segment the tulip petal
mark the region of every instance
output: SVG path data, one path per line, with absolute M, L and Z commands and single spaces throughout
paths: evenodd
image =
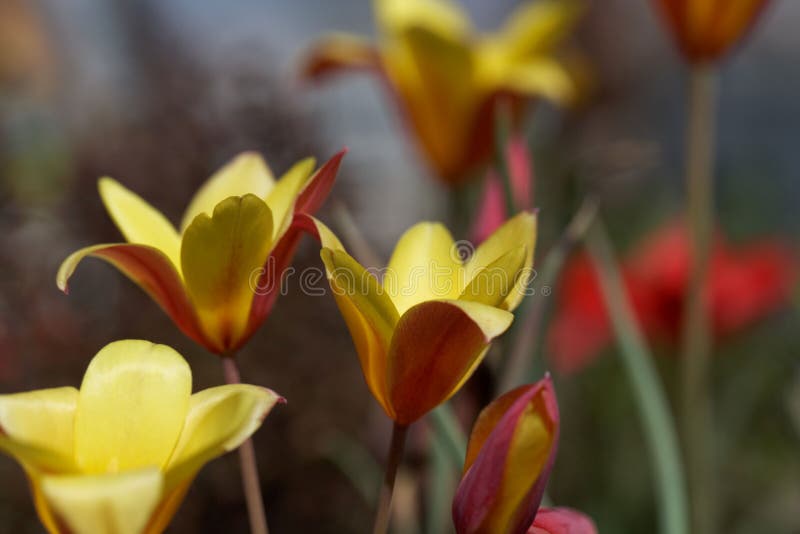
M 32 469 L 37 471 L 67 473 L 75 471 L 76 467 L 73 460 L 73 438 L 74 416 L 78 395 L 76 388 L 65 387 L 5 395 L 0 395 L 0 448 L 21 463 L 27 471 Z
M 181 230 L 183 234 L 198 215 L 204 213 L 210 217 L 216 206 L 224 200 L 230 197 L 237 197 L 249 194 L 265 199 L 274 186 L 273 174 L 261 156 L 254 152 L 245 152 L 237 156 L 218 171 L 197 191 L 186 210 L 181 223 Z
M 215 352 L 222 353 L 236 346 L 246 330 L 257 279 L 268 257 L 272 244 L 272 215 L 266 203 L 254 195 L 246 195 L 242 197 L 229 197 L 215 206 L 212 218 L 205 214 L 199 215 L 185 231 L 181 255 L 186 286 L 204 331 Z
M 343 250 L 333 250 L 323 247 L 321 256 L 326 268 L 333 295 L 348 328 L 359 356 L 363 374 L 370 390 L 389 416 L 394 416 L 387 401 L 386 386 L 386 358 L 395 325 L 399 319 L 396 308 L 375 277 L 367 271 Z M 323 240 L 331 240 L 330 235 Z
M 79 393 L 74 387 L 61 387 L 0 396 L 0 434 L 16 441 L 53 451 L 67 458 L 71 458 L 73 454 L 73 437 L 74 417 Z
M 458 250 L 450 233 L 445 226 L 439 223 L 422 222 L 415 225 L 405 232 L 396 245 L 383 278 L 383 287 L 391 297 L 400 315 L 416 304 L 433 299 L 457 299 L 461 288 L 462 268 Z
M 172 223 L 161 213 L 140 197 L 111 178 L 105 177 L 98 182 L 98 187 L 101 198 L 110 216 L 122 234 L 129 243 L 151 246 L 163 252 L 177 268 L 179 265 L 180 237 Z
M 127 244 L 102 244 L 81 249 L 72 254 L 61 264 L 57 276 L 57 285 L 63 292 L 68 293 L 68 282 L 78 265 L 85 257 L 90 256 L 104 260 L 112 265 L 147 292 L 175 323 L 183 333 L 201 345 L 209 346 L 200 330 L 195 313 L 176 267 L 163 252 L 150 246 Z
M 451 0 L 375 0 L 374 5 L 376 19 L 383 32 L 390 34 L 395 34 L 411 27 L 417 27 L 424 28 L 452 39 L 458 39 L 465 38 L 470 30 L 470 22 L 461 8 Z
M 549 57 L 538 57 L 510 64 L 503 69 L 500 78 L 493 82 L 510 93 L 526 96 L 541 96 L 559 104 L 567 104 L 574 101 L 577 97 L 577 88 L 575 79 L 563 64 Z
M 475 56 L 466 39 L 452 37 L 422 26 L 411 26 L 404 31 L 398 44 L 384 51 L 386 74 L 402 99 L 402 103 L 422 147 L 436 170 L 443 178 L 452 179 L 463 170 L 467 146 L 472 137 L 476 109 L 479 103 L 475 88 Z
M 549 53 L 568 36 L 573 29 L 584 8 L 581 2 L 573 0 L 539 0 L 534 2 L 528 1 L 524 2 L 510 15 L 504 28 L 497 37 L 502 40 L 509 53 L 513 56 L 521 59 L 532 55 Z
M 466 472 L 457 490 L 453 505 L 453 516 L 458 534 L 485 532 L 516 534 L 524 534 L 534 521 L 555 457 L 559 430 L 558 410 L 550 379 L 547 378 L 535 384 L 521 387 L 499 398 L 482 412 L 472 436 L 468 454 Z M 475 455 L 476 448 L 480 451 Z
M 257 430 L 266 416 L 278 402 L 286 401 L 269 389 L 249 385 L 237 384 L 220 386 L 204 390 L 192 395 L 184 428 L 166 470 L 167 482 L 166 486 L 168 491 L 178 486 L 184 480 L 193 476 L 203 465 L 212 459 L 236 448 Z
M 305 185 L 296 202 L 294 210 L 295 214 L 300 213 L 314 214 L 322 205 L 329 195 L 333 187 L 342 159 L 349 150 L 345 148 L 337 153 L 318 169 Z
M 538 511 L 533 524 L 526 534 L 597 534 L 597 529 L 593 521 L 587 516 L 577 511 L 567 508 L 543 508 Z
M 380 58 L 376 49 L 366 40 L 359 37 L 341 33 L 334 33 L 317 40 L 307 52 L 301 68 L 301 76 L 307 79 L 318 80 L 332 74 L 350 70 L 380 71 Z
M 274 234 L 273 239 L 277 240 L 285 233 L 293 218 L 294 206 L 299 192 L 304 186 L 315 167 L 315 159 L 310 157 L 296 163 L 280 178 L 265 199 L 272 213 Z
M 161 473 L 155 468 L 146 468 L 139 470 L 116 474 L 65 476 L 52 476 L 43 478 L 41 482 L 42 493 L 50 506 L 59 523 L 64 525 L 66 531 L 75 534 L 139 534 L 143 532 L 152 514 L 161 500 L 163 482 Z
M 536 237 L 537 219 L 535 213 L 522 212 L 509 220 L 489 237 L 486 241 L 479 245 L 472 256 L 465 264 L 465 278 L 469 283 L 477 273 L 494 262 L 509 251 L 522 244 L 526 245 L 526 255 L 523 272 L 503 303 L 502 308 L 509 310 L 515 309 L 521 301 L 525 294 L 525 289 L 532 275 L 532 269 Z
M 523 270 L 527 257 L 527 248 L 524 244 L 503 255 L 486 267 L 476 272 L 468 285 L 459 296 L 459 300 L 478 302 L 499 308 L 509 296 L 511 292 L 516 290 L 517 281 L 523 274 Z
M 470 376 L 482 359 L 491 340 L 505 331 L 513 321 L 513 315 L 500 309 L 474 302 L 456 301 L 430 301 L 416 305 L 403 314 L 397 324 L 391 343 L 387 365 L 387 380 L 390 403 L 399 424 L 410 424 L 452 396 Z
M 86 473 L 116 472 L 148 466 L 164 467 L 178 440 L 186 415 L 191 391 L 191 372 L 185 360 L 170 347 L 139 340 L 124 340 L 112 343 L 101 349 L 88 366 L 81 387 L 75 419 L 75 459 Z

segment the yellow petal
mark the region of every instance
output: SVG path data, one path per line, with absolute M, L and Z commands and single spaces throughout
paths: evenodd
M 206 463 L 212 459 L 236 448 L 256 431 L 268 413 L 282 398 L 270 390 L 255 386 L 239 384 L 214 387 L 192 395 L 189 409 L 183 432 L 167 467 L 166 473 L 168 490 L 179 485 L 183 481 L 193 476 Z
M 306 215 L 306 219 L 310 221 L 316 230 L 317 236 L 321 244 L 321 247 L 337 251 L 346 251 L 343 245 L 336 235 L 323 223 L 319 220 L 312 216 Z M 326 274 L 330 276 L 330 271 L 328 270 Z
M 499 258 L 510 251 L 522 245 L 526 246 L 526 255 L 522 273 L 517 281 L 515 286 L 501 305 L 502 309 L 513 310 L 520 303 L 525 294 L 525 288 L 532 275 L 533 255 L 536 242 L 536 215 L 528 212 L 522 212 L 505 223 L 485 241 L 477 247 L 475 252 L 465 265 L 465 279 L 470 282 L 478 272 L 492 264 Z
M 323 248 L 321 254 L 335 299 L 350 332 L 359 357 L 365 379 L 372 393 L 390 417 L 392 416 L 386 397 L 386 358 L 394 327 L 399 318 L 396 308 L 377 280 L 343 250 L 334 250 Z
M 470 22 L 461 8 L 455 3 L 449 0 L 374 0 L 374 7 L 376 19 L 382 31 L 391 34 L 399 32 L 409 27 L 423 27 L 452 39 L 464 39 L 470 30 Z
M 570 103 L 576 100 L 578 91 L 575 79 L 563 64 L 552 58 L 541 57 L 528 60 L 508 66 L 506 70 L 502 72 L 501 79 L 494 82 L 500 87 L 514 93 L 527 96 L 540 96 L 557 103 L 563 104 Z
M 301 70 L 302 76 L 306 78 L 317 79 L 330 74 L 348 70 L 366 70 L 379 69 L 380 59 L 377 52 L 370 42 L 362 38 L 342 33 L 334 33 L 317 40 L 306 54 Z
M 151 246 L 163 252 L 178 269 L 180 265 L 179 258 L 180 238 L 174 226 L 163 214 L 154 208 L 140 197 L 111 178 L 105 177 L 99 181 L 98 186 L 101 198 L 109 214 L 120 231 L 128 242 Z
M 580 2 L 573 0 L 539 0 L 524 2 L 513 12 L 499 36 L 511 55 L 521 59 L 536 54 L 542 54 L 550 52 L 556 46 L 562 42 L 574 28 L 578 18 L 583 11 L 583 6 Z
M 396 246 L 383 279 L 383 285 L 401 315 L 412 306 L 427 300 L 457 298 L 461 289 L 462 268 L 461 260 L 450 232 L 440 223 L 421 222 L 415 225 L 403 234 Z
M 508 297 L 516 288 L 517 281 L 523 274 L 523 268 L 525 264 L 527 255 L 527 249 L 526 245 L 520 245 L 501 256 L 489 265 L 475 273 L 472 279 L 458 298 L 461 300 L 478 302 L 499 308 Z
M 73 458 L 73 436 L 74 418 L 79 392 L 73 387 L 62 387 L 0 396 L 0 435 L 31 446 L 49 450 L 66 458 Z
M 292 166 L 280 179 L 266 197 L 266 202 L 271 211 L 273 219 L 273 239 L 276 240 L 285 233 L 292 219 L 294 205 L 300 191 L 314 170 L 315 164 L 315 159 L 310 157 L 302 160 Z
M 197 192 L 187 208 L 182 220 L 181 229 L 183 233 L 198 215 L 202 213 L 211 216 L 214 209 L 220 202 L 231 196 L 243 196 L 247 194 L 251 194 L 264 199 L 274 186 L 274 179 L 271 171 L 261 156 L 253 152 L 246 152 L 239 155 L 216 172 Z
M 386 73 L 400 98 L 418 138 L 419 143 L 437 172 L 445 179 L 463 170 L 465 160 L 470 157 L 466 153 L 482 95 L 478 94 L 475 79 L 473 50 L 465 39 L 452 37 L 423 26 L 410 26 L 395 41 L 384 46 L 383 54 Z
M 65 525 L 72 534 L 142 534 L 161 498 L 163 481 L 160 471 L 154 467 L 140 470 L 117 474 L 73 476 L 53 476 L 43 478 L 41 482 L 42 493 L 59 521 Z
M 185 231 L 182 246 L 181 257 L 185 283 L 206 336 L 216 352 L 221 353 L 236 345 L 246 328 L 254 293 L 255 281 L 260 269 L 264 266 L 272 246 L 272 215 L 266 203 L 255 195 L 246 195 L 242 197 L 229 197 L 215 206 L 212 218 L 205 214 L 199 215 Z
M 166 464 L 179 437 L 188 408 L 191 389 L 191 372 L 185 360 L 170 347 L 139 340 L 124 340 L 111 343 L 102 349 L 89 364 L 80 390 L 75 425 L 75 454 L 77 463 L 88 473 L 116 472 L 148 466 L 160 467 Z

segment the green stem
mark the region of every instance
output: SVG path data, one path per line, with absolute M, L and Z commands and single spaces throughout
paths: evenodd
M 504 393 L 528 380 L 535 346 L 539 338 L 545 313 L 550 296 L 544 293 L 546 287 L 552 294 L 552 286 L 556 283 L 563 264 L 576 243 L 580 241 L 594 219 L 597 211 L 596 201 L 587 198 L 573 217 L 562 235 L 546 256 L 541 269 L 535 273 L 540 294 L 530 296 L 519 313 L 515 322 L 522 325 L 514 329 L 510 353 L 498 383 L 498 393 Z
M 598 221 L 587 235 L 586 244 L 598 274 L 607 308 L 620 346 L 620 353 L 636 398 L 640 419 L 644 429 L 656 478 L 660 513 L 660 531 L 664 534 L 688 534 L 688 522 L 684 475 L 681 463 L 676 432 L 662 384 L 653 365 L 653 357 L 645 343 L 634 316 L 624 288 L 622 279 L 615 261 L 612 248 L 604 229 Z
M 373 534 L 386 534 L 388 531 L 391 509 L 391 505 L 397 471 L 401 461 L 404 449 L 406 436 L 408 427 L 394 423 L 384 479 L 380 492 L 374 525 Z
M 713 192 L 713 164 L 715 135 L 714 122 L 716 102 L 716 72 L 713 68 L 694 66 L 690 73 L 686 159 L 687 214 L 691 238 L 691 256 L 692 266 L 684 315 L 683 347 L 681 359 L 682 371 L 682 405 L 683 435 L 692 505 L 692 532 L 711 534 L 716 533 L 716 503 L 714 486 L 713 423 L 709 381 L 711 342 L 709 319 L 704 298 L 704 291 L 709 271 L 709 261 L 714 221 Z
M 239 448 L 240 461 L 244 493 L 245 495 L 252 534 L 268 534 L 268 529 L 265 510 L 260 485 L 257 463 L 252 439 L 247 439 Z M 226 384 L 239 384 L 241 379 L 233 354 L 222 358 Z
M 460 471 L 463 467 L 466 454 L 467 443 L 467 439 L 456 417 L 451 408 L 448 404 L 443 404 L 430 412 L 430 418 L 434 432 L 441 440 L 453 465 L 455 470 Z

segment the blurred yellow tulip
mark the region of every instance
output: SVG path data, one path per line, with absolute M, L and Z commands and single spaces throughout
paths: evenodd
M 520 303 L 531 275 L 536 235 L 536 215 L 523 212 L 507 222 L 478 247 L 465 262 L 461 259 L 459 248 L 446 228 L 438 223 L 423 222 L 412 227 L 400 239 L 380 280 L 351 257 L 332 233 L 318 221 L 316 225 L 323 248 L 321 253 L 333 294 L 352 336 L 368 386 L 388 416 L 401 426 L 411 424 L 457 392 L 478 366 L 492 341 L 510 326 L 513 316 L 510 312 Z
M 124 340 L 109 344 L 95 356 L 87 369 L 80 390 L 70 387 L 40 390 L 0 396 L 0 448 L 20 463 L 30 479 L 35 506 L 42 522 L 51 534 L 149 534 L 163 532 L 181 503 L 194 477 L 207 462 L 237 447 L 258 429 L 263 419 L 281 398 L 269 389 L 243 384 L 218 386 L 191 395 L 192 376 L 187 362 L 170 347 L 139 340 Z
M 572 29 L 581 10 L 577 0 L 545 0 L 524 2 L 500 31 L 477 36 L 466 16 L 457 5 L 447 0 L 374 0 L 374 9 L 380 39 L 376 46 L 358 37 L 342 34 L 334 34 L 322 38 L 312 46 L 302 68 L 304 78 L 319 79 L 335 72 L 350 70 L 364 70 L 376 73 L 383 79 L 405 115 L 421 149 L 439 178 L 450 184 L 463 182 L 471 170 L 490 156 L 494 138 L 495 114 L 498 100 L 505 98 L 511 105 L 512 116 L 519 119 L 526 97 L 542 97 L 562 104 L 576 97 L 575 81 L 566 64 L 555 51 Z
M 312 175 L 315 165 L 314 158 L 304 159 L 293 166 L 276 182 L 263 159 L 256 153 L 242 153 L 211 177 L 192 199 L 183 217 L 179 231 L 155 208 L 111 178 L 102 178 L 99 183 L 100 194 L 107 211 L 128 242 L 90 246 L 75 252 L 62 263 L 57 276 L 57 285 L 66 293 L 67 283 L 82 258 L 93 256 L 109 262 L 143 288 L 164 310 L 187 336 L 219 355 L 231 354 L 244 344 L 266 318 L 279 293 L 279 278 L 289 264 L 302 232 L 294 221 L 298 213 L 314 213 L 325 200 L 333 184 L 343 155 L 342 150 Z

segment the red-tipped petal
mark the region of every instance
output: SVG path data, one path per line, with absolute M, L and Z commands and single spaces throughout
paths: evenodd
M 143 245 L 122 243 L 118 244 L 102 244 L 84 248 L 72 254 L 62 263 L 57 276 L 57 283 L 61 291 L 68 292 L 68 282 L 80 262 L 87 256 L 99 258 L 111 264 L 146 291 L 169 316 L 182 332 L 196 342 L 206 347 L 210 347 L 199 327 L 195 313 L 184 287 L 180 276 L 171 262 L 162 252 L 155 248 Z
M 307 184 L 301 192 L 294 208 L 295 213 L 303 213 L 314 214 L 326 200 L 333 186 L 342 160 L 349 149 L 343 148 L 316 171 Z
M 453 504 L 454 523 L 458 534 L 477 534 L 487 532 L 507 534 L 525 534 L 534 521 L 556 454 L 559 431 L 559 418 L 556 400 L 551 381 L 548 377 L 538 383 L 518 388 L 494 401 L 481 415 L 472 436 L 468 461 L 472 460 L 458 487 Z M 476 447 L 480 450 L 476 456 L 474 452 Z
M 597 534 L 597 529 L 593 521 L 587 516 L 578 511 L 567 508 L 553 508 L 549 509 L 540 509 L 534 521 L 527 534 Z

